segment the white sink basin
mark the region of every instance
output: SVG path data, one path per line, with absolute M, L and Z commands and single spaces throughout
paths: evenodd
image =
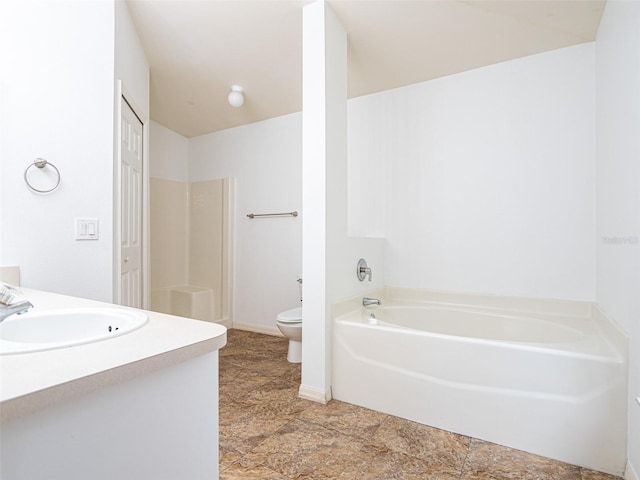
M 34 352 L 62 348 L 99 341 L 126 334 L 143 326 L 148 320 L 147 315 L 142 312 L 117 308 L 76 308 L 70 309 L 43 311 L 32 311 L 19 315 L 12 315 L 0 324 L 0 355 Z

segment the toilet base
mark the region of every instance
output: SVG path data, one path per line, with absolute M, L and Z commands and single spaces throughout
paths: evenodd
M 302 341 L 290 340 L 288 349 L 287 360 L 291 363 L 302 363 Z

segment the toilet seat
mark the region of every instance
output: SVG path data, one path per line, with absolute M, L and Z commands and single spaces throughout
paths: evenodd
M 284 323 L 302 323 L 302 307 L 298 307 L 279 313 L 277 316 L 277 321 Z

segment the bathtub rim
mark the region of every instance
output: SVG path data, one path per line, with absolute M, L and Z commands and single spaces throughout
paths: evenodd
M 481 309 L 489 313 L 502 314 L 506 313 L 529 316 L 541 315 L 553 317 L 579 319 L 592 322 L 599 335 L 615 353 L 619 361 L 628 362 L 628 336 L 618 323 L 595 302 L 559 299 L 509 296 L 489 294 L 465 293 L 389 286 L 347 298 L 333 305 L 332 316 L 334 322 L 348 315 L 363 311 L 362 300 L 364 296 L 380 299 L 383 307 L 387 303 L 413 305 L 428 305 L 444 308 L 471 309 Z
M 626 358 L 621 351 L 614 350 L 612 346 L 608 353 L 593 353 L 567 348 L 567 344 L 523 342 L 477 337 L 469 337 L 394 326 L 385 324 L 371 325 L 363 322 L 354 316 L 352 312 L 335 318 L 334 322 L 358 328 L 370 328 L 388 332 L 403 333 L 419 336 L 458 342 L 465 344 L 484 345 L 502 349 L 507 348 L 540 353 L 615 364 L 625 364 Z

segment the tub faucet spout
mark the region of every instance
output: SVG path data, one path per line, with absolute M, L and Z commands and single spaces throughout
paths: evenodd
M 363 306 L 377 305 L 381 305 L 381 301 L 380 300 L 375 298 L 363 297 L 363 298 L 362 302 Z
M 14 314 L 20 314 L 26 312 L 30 308 L 34 306 L 30 302 L 25 300 L 18 303 L 13 304 L 9 305 L 0 304 L 0 322 L 4 321 L 8 317 Z

